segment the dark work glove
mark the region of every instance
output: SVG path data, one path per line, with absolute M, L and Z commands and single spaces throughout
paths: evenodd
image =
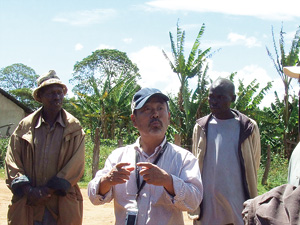
M 36 206 L 37 205 L 43 205 L 49 200 L 51 196 L 51 192 L 49 188 L 47 187 L 33 187 L 29 185 L 27 185 L 23 187 L 23 191 L 24 193 L 27 197 L 27 204 L 30 205 Z

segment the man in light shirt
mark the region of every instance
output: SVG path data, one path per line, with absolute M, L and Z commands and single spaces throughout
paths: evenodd
M 300 143 L 298 143 L 292 153 L 290 158 L 288 170 L 288 183 L 293 185 L 295 186 L 299 186 L 300 184 Z M 283 68 L 283 70 L 284 74 L 292 78 L 298 79 L 298 83 L 300 84 L 300 66 L 287 66 Z M 300 122 L 299 124 L 300 118 L 300 114 L 299 112 L 298 119 L 298 135 L 300 135 Z M 298 94 L 299 99 L 300 101 L 300 90 Z M 299 104 L 298 108 L 300 106 L 300 102 L 299 100 Z
M 134 95 L 132 102 L 132 112 L 131 119 L 134 126 L 138 129 L 140 136 L 134 144 L 119 148 L 113 151 L 107 159 L 104 168 L 96 173 L 95 178 L 88 184 L 88 194 L 91 201 L 94 205 L 104 204 L 114 199 L 114 205 L 116 224 L 139 225 L 182 225 L 184 224 L 182 211 L 193 211 L 198 207 L 202 199 L 203 191 L 201 177 L 197 159 L 188 151 L 167 141 L 165 136 L 170 120 L 170 114 L 168 104 L 169 98 L 157 89 L 151 88 L 143 88 Z
M 190 214 L 190 217 L 194 219 L 194 225 L 226 225 L 230 224 L 239 225 L 243 225 L 242 213 L 244 201 L 257 195 L 257 172 L 259 167 L 261 150 L 259 129 L 255 121 L 243 114 L 230 108 L 231 103 L 235 101 L 236 97 L 234 84 L 229 79 L 219 78 L 210 86 L 208 100 L 211 114 L 197 120 L 194 128 L 193 137 L 193 153 L 198 159 L 203 181 L 204 195 L 201 205 L 196 211 Z

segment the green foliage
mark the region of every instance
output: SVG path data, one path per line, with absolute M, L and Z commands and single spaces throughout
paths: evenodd
M 92 173 L 93 153 L 94 142 L 91 140 L 89 136 L 86 137 L 85 150 L 85 168 L 84 175 L 81 180 L 81 186 L 86 186 L 86 185 L 92 178 Z M 111 152 L 113 150 L 117 148 L 117 145 L 116 141 L 114 141 L 107 139 L 101 139 L 100 144 L 99 170 L 100 169 L 104 168 L 105 161 L 108 156 Z
M 5 90 L 7 91 L 12 90 L 24 88 L 32 88 L 36 86 L 36 81 L 38 77 L 38 76 L 35 71 L 31 68 L 21 63 L 16 63 L 1 69 L 0 72 L 0 87 Z
M 291 96 L 292 98 L 291 102 L 289 102 L 289 122 L 286 127 L 283 121 L 284 117 L 285 105 L 284 100 L 280 100 L 276 91 L 275 94 L 275 102 L 271 103 L 271 107 L 264 108 L 262 113 L 264 116 L 262 121 L 260 121 L 261 140 L 262 146 L 266 149 L 267 144 L 271 146 L 272 151 L 285 156 L 286 158 L 290 158 L 286 154 L 286 150 L 290 155 L 298 140 L 297 141 L 298 129 L 298 96 Z M 288 142 L 284 139 L 288 138 Z
M 33 110 L 39 107 L 39 103 L 34 100 L 32 96 L 32 88 L 36 87 L 36 81 L 38 77 L 35 71 L 31 68 L 25 65 L 20 63 L 16 63 L 1 69 L 0 72 L 0 88 L 1 88 L 13 96 L 19 101 L 25 105 Z
M 115 50 L 104 49 L 93 52 L 93 54 L 87 57 L 80 62 L 77 62 L 74 68 L 74 72 L 72 81 L 76 84 L 74 90 L 78 98 L 73 103 L 81 116 L 82 124 L 86 127 L 93 138 L 96 128 L 100 126 L 101 132 L 101 138 L 106 139 L 131 139 L 128 134 L 132 133 L 132 126 L 130 118 L 131 110 L 131 101 L 134 94 L 140 88 L 136 83 L 140 76 L 138 72 L 138 68 L 132 63 L 125 53 Z
M 83 94 L 97 94 L 95 91 L 95 84 L 99 90 L 109 90 L 118 82 L 120 78 L 127 78 L 134 77 L 137 79 L 140 77 L 137 66 L 131 62 L 131 60 L 127 57 L 126 53 L 117 50 L 109 49 L 100 49 L 102 50 L 97 50 L 79 62 L 74 65 L 74 69 L 73 78 L 69 81 L 75 85 L 72 91 L 75 93 L 79 92 Z
M 276 153 L 272 153 L 271 156 L 271 162 L 269 174 L 268 176 L 267 185 L 262 185 L 261 182 L 265 169 L 265 162 L 262 162 L 260 168 L 258 172 L 258 194 L 260 195 L 272 189 L 273 188 L 281 185 L 287 183 L 288 169 L 288 160 L 285 158 Z
M 282 117 L 280 117 L 280 123 L 283 124 L 283 136 L 282 140 L 284 145 L 284 153 L 287 158 L 289 158 L 291 154 L 293 147 L 292 149 L 289 143 L 295 139 L 293 130 L 292 132 L 289 131 L 291 127 L 296 125 L 291 122 L 295 122 L 293 118 L 290 118 L 296 113 L 292 111 L 296 107 L 292 107 L 289 101 L 289 89 L 292 78 L 284 74 L 283 67 L 288 66 L 293 66 L 300 65 L 299 59 L 300 43 L 300 27 L 298 28 L 292 41 L 290 51 L 286 54 L 285 48 L 285 44 L 284 35 L 287 34 L 283 31 L 283 27 L 281 27 L 279 42 L 279 47 L 276 44 L 273 28 L 272 29 L 273 44 L 276 58 L 273 55 L 270 50 L 266 46 L 267 53 L 272 61 L 275 68 L 282 81 L 284 86 L 285 92 L 284 98 L 282 103 L 276 105 L 277 108 L 281 105 L 281 110 Z M 276 104 L 280 102 L 276 99 Z M 280 52 L 278 51 L 278 47 L 280 50 Z
M 0 168 L 0 179 L 4 180 L 5 179 L 5 175 L 4 168 Z
M 185 38 L 185 32 L 179 27 L 179 23 L 177 23 L 177 29 L 176 44 L 174 41 L 172 33 L 170 31 L 169 33 L 171 45 L 171 49 L 173 57 L 173 62 L 163 49 L 162 51 L 170 66 L 174 73 L 176 73 L 180 82 L 180 87 L 177 98 L 173 98 L 170 102 L 171 115 L 175 117 L 172 120 L 172 125 L 181 138 L 182 147 L 190 148 L 191 142 L 192 131 L 197 114 L 202 109 L 198 107 L 203 98 L 203 94 L 199 88 L 201 84 L 200 81 L 203 81 L 202 85 L 206 85 L 206 72 L 208 67 L 206 66 L 203 73 L 203 66 L 212 48 L 209 48 L 203 51 L 200 48 L 200 41 L 205 29 L 205 25 L 203 24 L 196 38 L 187 60 L 185 60 L 184 50 Z M 188 79 L 198 76 L 198 85 L 194 93 L 188 88 Z
M 176 102 L 177 98 L 173 96 L 169 96 L 170 102 L 169 101 L 170 106 L 171 116 L 171 125 L 174 131 L 173 135 L 177 133 L 181 134 L 182 142 L 182 147 L 187 148 L 185 149 L 191 150 L 192 138 L 193 129 L 195 124 L 196 119 L 208 114 L 209 113 L 209 109 L 207 100 L 208 92 L 206 73 L 207 69 L 205 69 L 202 75 L 200 72 L 198 75 L 198 80 L 196 88 L 194 91 L 186 87 L 183 90 L 183 111 L 180 110 Z M 182 124 L 180 119 L 184 119 Z
M 128 135 L 132 133 L 133 128 L 130 117 L 131 111 L 131 101 L 134 94 L 140 87 L 136 84 L 135 77 L 129 78 L 122 78 L 117 82 L 115 86 L 110 89 L 99 90 L 95 83 L 93 81 L 95 95 L 90 95 L 79 93 L 77 93 L 79 99 L 75 102 L 72 103 L 80 113 L 82 120 L 82 124 L 89 129 L 90 133 L 93 139 L 96 127 L 101 127 L 101 137 L 105 139 L 116 139 L 130 139 L 130 135 Z
M 0 138 L 0 168 L 4 168 L 4 163 L 7 149 L 9 140 L 9 138 Z
M 21 89 L 10 90 L 9 93 L 13 96 L 19 101 L 21 102 L 28 107 L 34 111 L 40 107 L 41 107 L 41 103 L 38 102 L 33 98 L 32 93 L 32 89 L 28 88 L 19 88 Z
M 262 115 L 261 116 L 261 111 L 259 108 L 259 106 L 261 102 L 266 94 L 271 88 L 273 83 L 269 82 L 268 82 L 266 86 L 259 90 L 260 85 L 255 78 L 251 83 L 246 86 L 245 85 L 243 81 L 239 79 L 239 83 L 238 90 L 236 93 L 237 99 L 236 97 L 236 101 L 232 104 L 232 107 L 247 115 L 251 118 L 257 118 L 258 121 Z M 233 79 L 236 73 L 232 73 L 234 74 L 231 74 L 230 78 L 233 82 Z

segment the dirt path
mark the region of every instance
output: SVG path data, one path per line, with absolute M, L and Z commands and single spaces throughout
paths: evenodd
M 95 206 L 91 204 L 88 198 L 86 189 L 82 189 L 83 199 L 84 199 L 83 204 L 84 202 L 83 208 L 84 210 L 83 225 L 107 225 L 114 224 L 114 219 L 113 204 L 111 203 L 100 206 Z M 7 225 L 7 207 L 9 203 L 11 198 L 11 194 L 10 190 L 6 187 L 4 180 L 0 180 L 0 225 Z M 187 214 L 184 211 L 185 225 L 192 225 L 192 221 L 187 218 Z

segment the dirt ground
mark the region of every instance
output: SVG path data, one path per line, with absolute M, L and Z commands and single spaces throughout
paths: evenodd
M 113 204 L 111 203 L 100 206 L 95 206 L 91 204 L 88 198 L 86 189 L 81 189 L 84 201 L 83 202 L 83 210 L 84 208 L 83 217 L 83 225 L 107 225 L 114 224 L 115 220 L 114 219 Z M 5 182 L 4 180 L 0 180 L 0 225 L 7 225 L 7 208 L 11 198 L 11 194 L 10 190 L 6 187 Z M 192 221 L 187 218 L 187 214 L 184 211 L 185 225 L 192 225 Z

